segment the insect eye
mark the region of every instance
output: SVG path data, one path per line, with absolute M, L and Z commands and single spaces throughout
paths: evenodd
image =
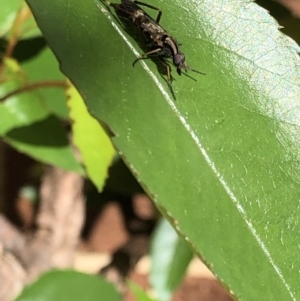
M 174 58 L 174 64 L 178 66 L 178 65 L 182 65 L 184 63 L 185 59 L 184 55 L 181 53 L 179 53 L 175 55 Z

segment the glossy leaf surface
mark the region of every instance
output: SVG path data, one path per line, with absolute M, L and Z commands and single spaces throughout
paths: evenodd
M 133 172 L 160 209 L 215 274 L 239 300 L 252 301 L 276 300 L 281 301 L 300 299 L 298 287 L 298 273 L 300 265 L 296 259 L 298 253 L 299 203 L 299 151 L 300 137 L 299 126 L 300 64 L 296 44 L 278 31 L 278 25 L 264 9 L 249 1 L 222 0 L 218 1 L 178 0 L 170 2 L 155 0 L 150 2 L 164 11 L 161 22 L 181 43 L 189 66 L 208 74 L 204 76 L 190 73 L 198 82 L 184 76 L 178 77 L 173 67 L 173 85 L 177 100 L 173 99 L 163 76 L 153 61 L 148 60 L 131 67 L 134 57 L 146 50 L 141 48 L 134 38 L 138 31 L 124 29 L 120 20 L 99 2 L 91 1 L 28 0 L 40 26 L 48 41 L 61 63 L 61 68 L 73 82 L 85 100 L 90 112 L 108 125 L 115 135 L 114 142 Z

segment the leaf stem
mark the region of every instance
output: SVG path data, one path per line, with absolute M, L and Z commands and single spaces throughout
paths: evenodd
M 53 80 L 55 81 L 42 81 L 28 84 L 14 90 L 8 93 L 2 97 L 0 98 L 0 102 L 2 102 L 11 97 L 18 94 L 23 93 L 27 91 L 31 91 L 40 88 L 67 88 L 68 86 L 66 82 L 64 81 L 57 81 Z

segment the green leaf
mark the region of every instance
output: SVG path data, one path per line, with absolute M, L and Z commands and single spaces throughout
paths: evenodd
M 0 136 L 8 143 L 19 151 L 24 153 L 36 159 L 46 163 L 56 165 L 64 169 L 83 173 L 81 166 L 75 158 L 72 150 L 69 144 L 66 131 L 57 119 L 49 115 L 49 111 L 44 102 L 39 92 L 34 89 L 29 91 L 22 91 L 22 93 L 17 93 L 8 98 L 0 104 Z M 20 87 L 20 81 L 17 65 L 15 67 L 12 60 L 9 65 L 13 66 L 14 71 L 8 74 L 14 79 L 8 80 L 0 85 L 0 97 L 3 97 Z
M 185 274 L 187 268 L 193 256 L 192 252 L 185 242 L 176 232 L 167 220 L 162 219 L 156 229 L 151 242 L 151 260 L 150 281 L 151 285 L 155 292 L 155 294 L 161 301 L 170 300 L 175 290 L 181 282 Z
M 102 190 L 108 175 L 108 169 L 110 166 L 116 153 L 110 140 L 106 133 L 97 120 L 90 115 L 81 97 L 75 88 L 71 86 L 68 91 L 69 100 L 68 103 L 70 110 L 70 118 L 72 122 L 72 126 L 74 141 L 74 143 L 80 152 L 82 157 L 83 164 L 89 177 L 100 192 Z
M 30 125 L 12 129 L 5 134 L 4 140 L 18 150 L 18 151 L 23 152 L 36 159 L 46 163 L 55 165 L 67 170 L 83 173 L 81 166 L 76 160 L 67 138 L 67 133 L 59 121 L 50 115 L 48 118 Z
M 172 72 L 175 79 L 173 85 L 178 101 L 173 100 L 165 80 L 152 60 L 139 63 L 132 69 L 131 64 L 137 54 L 144 52 L 131 35 L 121 28 L 120 21 L 100 3 L 92 1 L 64 2 L 56 0 L 27 0 L 49 44 L 61 62 L 61 67 L 71 80 L 84 98 L 90 112 L 108 125 L 115 135 L 114 143 L 137 178 L 163 213 L 220 280 L 236 298 L 246 301 L 284 301 L 300 299 L 298 276 L 300 265 L 295 256 L 298 252 L 299 204 L 299 129 L 300 61 L 297 51 L 298 45 L 278 31 L 278 25 L 264 9 L 249 1 L 209 0 L 172 1 L 154 0 L 150 3 L 163 11 L 161 22 L 178 40 L 190 66 L 206 73 L 206 77 L 192 73 L 198 82 Z
M 0 104 L 0 135 L 5 135 L 8 131 L 18 127 L 29 125 L 38 121 L 41 121 L 49 116 L 49 111 L 45 107 L 43 103 L 37 94 L 34 91 L 26 92 L 16 94 L 12 96 Z M 5 96 L 12 91 L 20 87 L 18 78 L 13 80 L 7 81 L 0 85 L 0 98 Z
M 3 37 L 10 29 L 13 23 L 18 11 L 21 1 L 19 0 L 1 0 L 0 19 L 0 37 Z
M 14 301 L 40 301 L 44 300 L 51 301 L 103 301 L 120 301 L 122 300 L 120 295 L 113 286 L 105 280 L 98 277 L 73 271 L 67 271 L 58 270 L 56 271 L 51 271 L 43 275 L 34 283 L 25 288 L 22 294 Z

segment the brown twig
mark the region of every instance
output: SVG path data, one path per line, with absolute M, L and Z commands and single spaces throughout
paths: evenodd
M 49 167 L 46 171 L 42 181 L 40 197 L 41 202 L 36 222 L 37 226 L 37 230 L 30 236 L 24 236 L 10 225 L 10 223 L 2 216 L 0 220 L 0 263 L 0 301 L 11 301 L 18 295 L 25 285 L 31 282 L 44 272 L 54 268 L 67 268 L 72 265 L 74 256 L 80 233 L 84 217 L 84 198 L 82 194 L 83 184 L 83 178 L 79 175 L 73 172 L 69 172 L 53 167 Z
M 0 98 L 0 102 L 2 102 L 11 97 L 18 94 L 28 91 L 34 90 L 40 88 L 67 88 L 68 86 L 66 82 L 64 81 L 58 81 L 52 80 L 54 81 L 43 81 L 31 83 L 23 86 L 12 91 L 8 93 L 4 96 Z

